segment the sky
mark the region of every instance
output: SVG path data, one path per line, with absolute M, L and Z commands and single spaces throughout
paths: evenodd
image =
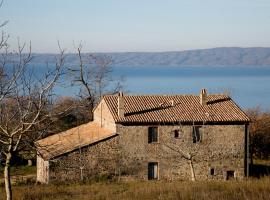
M 53 53 L 58 52 L 58 40 L 63 48 L 72 53 L 77 45 L 82 42 L 84 52 L 100 52 L 173 51 L 219 47 L 270 47 L 270 0 L 264 0 L 145 0 L 27 0 L 5 0 L 0 10 L 0 23 L 9 19 L 9 23 L 1 28 L 5 33 L 10 35 L 10 46 L 15 49 L 18 37 L 21 42 L 31 43 L 33 52 L 42 53 Z

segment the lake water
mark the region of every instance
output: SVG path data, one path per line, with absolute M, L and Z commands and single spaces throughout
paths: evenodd
M 199 94 L 199 92 L 202 88 L 206 88 L 209 93 L 229 93 L 232 98 L 244 109 L 259 106 L 264 109 L 270 110 L 270 67 L 199 67 L 191 67 L 151 66 L 137 67 L 113 66 L 113 77 L 125 76 L 124 86 L 126 91 L 130 94 Z M 56 94 L 65 95 L 74 95 L 78 92 L 78 88 L 73 88 L 69 86 L 63 87 L 58 86 L 55 91 Z M 40 65 L 35 68 L 38 73 L 42 74 L 44 70 L 44 66 Z M 70 82 L 68 78 L 64 78 L 63 82 L 67 83 Z
M 206 88 L 209 93 L 229 93 L 232 98 L 243 108 L 249 108 L 257 106 L 260 106 L 264 109 L 270 110 L 270 67 L 172 67 L 162 66 L 156 67 L 152 66 L 142 67 L 120 67 L 114 67 L 114 76 L 124 75 L 126 79 L 124 86 L 128 92 L 132 94 L 199 94 L 200 88 Z

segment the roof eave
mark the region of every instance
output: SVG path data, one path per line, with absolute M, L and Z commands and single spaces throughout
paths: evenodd
M 201 123 L 199 124 L 243 124 L 250 123 L 250 120 L 233 120 L 215 121 L 188 121 L 190 120 L 184 121 L 136 121 L 118 120 L 114 123 L 119 124 L 132 124 L 136 125 L 141 124 L 157 124 L 161 125 L 170 124 L 193 124 L 193 123 L 197 124 Z

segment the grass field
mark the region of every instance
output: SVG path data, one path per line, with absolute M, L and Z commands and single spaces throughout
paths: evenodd
M 22 176 L 32 174 L 36 174 L 36 166 L 30 166 L 24 165 L 26 166 L 15 166 L 11 167 L 11 176 Z M 0 168 L 0 178 L 3 178 L 4 175 L 3 174 L 4 169 L 1 165 Z
M 183 200 L 202 199 L 219 199 L 221 200 L 226 199 L 230 200 L 249 199 L 249 200 L 256 199 L 270 199 L 270 176 L 258 179 L 256 178 L 240 181 L 217 181 L 199 182 L 179 181 L 175 182 L 155 181 L 133 181 L 111 182 L 104 180 L 100 182 L 96 182 L 80 184 L 80 183 L 65 184 L 35 185 L 33 178 L 28 179 L 27 176 L 36 174 L 36 166 L 21 166 L 19 167 L 12 167 L 12 177 L 27 177 L 23 180 L 18 178 L 18 181 L 14 181 L 15 185 L 13 187 L 14 195 L 14 199 L 27 200 L 64 200 L 73 199 L 77 200 L 106 199 L 164 199 L 185 199 Z M 270 163 L 269 161 L 254 160 L 258 166 L 269 167 Z M 5 194 L 3 182 L 0 182 L 0 200 L 5 199 Z M 0 181 L 3 175 L 3 169 L 0 169 Z
M 240 199 L 263 199 L 268 200 L 270 197 L 270 178 L 253 179 L 240 181 L 199 182 L 168 182 L 160 181 L 110 182 L 91 183 L 81 184 L 51 185 L 29 185 L 15 186 L 13 187 L 14 193 L 14 199 L 31 200 L 37 199 L 38 200 L 61 200 L 74 199 L 78 200 L 101 199 L 170 199 L 183 199 L 187 200 L 196 199 L 218 199 L 222 200 L 225 199 L 229 200 Z M 4 187 L 1 185 L 0 192 L 0 200 L 5 199 L 4 194 Z

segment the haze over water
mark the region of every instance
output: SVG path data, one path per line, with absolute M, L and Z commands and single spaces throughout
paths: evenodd
M 265 110 L 270 110 L 270 67 L 253 66 L 233 67 L 216 67 L 204 66 L 196 67 L 189 66 L 185 67 L 179 66 L 175 67 L 169 66 L 143 66 L 137 67 L 127 66 L 113 66 L 112 76 L 116 79 L 123 76 L 125 80 L 123 83 L 125 93 L 130 94 L 165 94 L 194 94 L 198 95 L 202 88 L 206 88 L 209 93 L 224 93 L 229 94 L 232 99 L 243 109 L 252 108 L 258 106 Z M 62 83 L 55 88 L 55 95 L 74 96 L 78 94 L 79 89 L 75 87 L 70 87 L 70 78 L 63 76 L 60 82 Z M 42 74 L 45 69 L 44 65 L 41 65 L 36 68 L 38 76 Z
M 152 67 L 114 67 L 114 75 L 124 75 L 126 79 L 125 85 L 130 94 L 199 94 L 200 88 L 206 88 L 209 93 L 228 93 L 243 109 L 258 106 L 268 110 L 270 109 L 270 67 L 165 67 Z

